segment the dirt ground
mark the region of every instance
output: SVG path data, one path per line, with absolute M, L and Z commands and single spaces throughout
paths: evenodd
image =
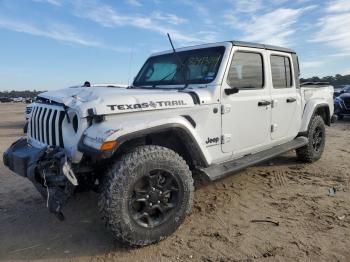
M 100 221 L 96 208 L 97 198 L 95 193 L 76 194 L 65 209 L 66 221 L 60 222 L 46 210 L 44 202 L 29 181 L 13 174 L 0 162 L 0 261 L 26 261 L 30 260 L 51 261 L 191 261 L 350 261 L 350 123 L 350 119 L 339 122 L 327 130 L 327 143 L 325 152 L 321 160 L 313 164 L 306 165 L 297 162 L 293 151 L 269 162 L 211 184 L 205 184 L 197 182 L 193 212 L 175 234 L 158 244 L 139 249 L 126 249 L 113 240 Z M 0 104 L 0 154 L 16 139 L 22 135 L 24 104 Z M 253 219 L 267 219 L 279 222 L 279 226 L 269 223 L 252 223 Z M 334 197 L 328 196 L 328 189 L 334 186 L 337 190 Z

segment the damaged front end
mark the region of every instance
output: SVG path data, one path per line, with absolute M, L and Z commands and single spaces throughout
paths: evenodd
M 71 168 L 70 162 L 64 149 L 50 146 L 41 149 L 34 147 L 27 142 L 27 139 L 23 138 L 14 143 L 3 155 L 4 164 L 17 174 L 28 178 L 33 183 L 36 188 L 46 200 L 47 206 L 50 212 L 54 213 L 60 220 L 64 220 L 62 209 L 74 192 L 75 188 L 78 184 L 78 182 Z

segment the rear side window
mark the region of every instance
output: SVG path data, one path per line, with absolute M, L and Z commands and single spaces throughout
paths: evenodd
M 258 53 L 244 52 L 236 52 L 233 57 L 230 67 L 228 75 L 227 82 L 230 87 L 235 87 L 239 89 L 259 89 L 263 88 L 264 84 L 264 77 L 263 60 L 262 55 Z
M 292 87 L 293 83 L 292 77 L 291 64 L 290 60 L 288 57 L 273 55 L 271 57 L 271 66 L 273 85 L 274 88 L 287 88 Z

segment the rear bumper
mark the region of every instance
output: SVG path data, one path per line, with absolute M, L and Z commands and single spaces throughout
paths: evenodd
M 70 169 L 70 165 L 67 161 L 67 156 L 64 150 L 58 147 L 41 148 L 37 148 L 29 144 L 26 139 L 22 138 L 11 145 L 3 155 L 3 161 L 6 166 L 15 173 L 23 177 L 27 177 L 31 181 L 42 196 L 49 199 L 47 200 L 49 211 L 56 214 L 61 219 L 63 219 L 62 208 L 66 203 L 74 191 L 75 185 L 69 180 L 65 174 L 65 170 Z

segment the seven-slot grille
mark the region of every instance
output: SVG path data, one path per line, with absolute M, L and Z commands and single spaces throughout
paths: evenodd
M 58 107 L 48 107 L 44 105 L 35 105 L 30 118 L 28 127 L 29 129 L 28 135 L 32 138 L 45 144 L 53 146 L 57 146 L 64 147 L 62 128 L 63 121 L 65 117 L 65 112 Z

